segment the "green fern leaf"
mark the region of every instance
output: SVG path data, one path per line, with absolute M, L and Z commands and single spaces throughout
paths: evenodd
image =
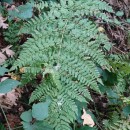
M 66 0 L 60 0 L 60 3 L 50 2 L 48 6 L 49 6 L 49 11 L 45 12 L 41 15 L 32 19 L 24 25 L 24 27 L 20 30 L 19 34 L 23 33 L 27 33 L 32 35 L 22 47 L 24 47 L 20 54 L 18 60 L 14 64 L 13 69 L 17 69 L 25 66 L 26 70 L 23 80 L 25 79 L 27 75 L 31 76 L 31 74 L 33 75 L 31 79 L 38 73 L 42 74 L 44 79 L 43 79 L 41 84 L 37 86 L 32 94 L 29 102 L 31 103 L 35 101 L 44 101 L 48 95 L 51 98 L 52 102 L 49 107 L 49 115 L 47 119 L 45 119 L 48 123 L 52 125 L 55 130 L 72 130 L 70 124 L 74 122 L 78 114 L 78 108 L 75 102 L 75 98 L 81 102 L 87 102 L 86 99 L 92 100 L 91 96 L 88 89 L 90 88 L 98 92 L 100 92 L 98 87 L 98 83 L 101 82 L 100 74 L 97 68 L 97 66 L 103 67 L 109 70 L 110 68 L 109 64 L 105 58 L 104 54 L 100 47 L 101 43 L 109 43 L 108 38 L 103 34 L 99 32 L 96 24 L 92 21 L 89 18 L 94 16 L 108 22 L 112 22 L 107 15 L 103 12 L 104 10 L 113 13 L 112 9 L 107 3 L 97 0 L 82 1 Z

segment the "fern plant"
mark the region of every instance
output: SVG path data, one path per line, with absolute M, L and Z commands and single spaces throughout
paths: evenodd
M 105 130 L 118 130 L 116 129 L 121 130 L 129 130 L 130 128 L 130 120 L 128 119 L 123 118 L 121 119 L 116 120 L 118 121 L 111 120 L 113 121 L 105 120 L 104 122 L 105 126 Z
M 130 74 L 130 69 L 129 56 L 128 54 L 124 55 L 119 54 L 117 55 L 111 55 L 109 61 L 109 62 L 117 76 L 117 80 L 116 89 L 118 94 L 120 94 L 124 92 L 125 92 L 128 80 L 127 82 L 127 80 Z
M 34 79 L 38 73 L 42 74 L 43 78 L 42 83 L 37 86 L 35 91 L 31 94 L 30 103 L 37 101 L 43 101 L 49 96 L 51 99 L 51 103 L 49 107 L 49 116 L 43 121 L 45 122 L 47 121 L 56 130 L 70 130 L 72 129 L 70 125 L 72 123 L 76 120 L 76 116 L 78 113 L 78 109 L 76 105 L 75 100 L 82 102 L 86 102 L 92 99 L 88 89 L 90 88 L 100 93 L 98 86 L 98 82 L 102 83 L 97 67 L 98 66 L 108 69 L 110 68 L 105 56 L 100 47 L 101 44 L 110 44 L 107 37 L 103 34 L 98 31 L 98 26 L 90 18 L 96 17 L 104 21 L 108 22 L 112 22 L 109 17 L 108 18 L 104 12 L 103 14 L 104 10 L 113 13 L 112 9 L 107 3 L 97 0 L 82 1 L 66 0 L 60 0 L 60 3 L 50 2 L 48 5 L 45 1 L 45 7 L 48 7 L 49 11 L 45 12 L 41 15 L 32 19 L 24 25 L 21 29 L 20 34 L 25 33 L 31 34 L 33 38 L 28 38 L 27 42 L 23 45 L 23 49 L 20 54 L 12 69 L 16 69 L 23 68 L 24 72 L 22 79 L 23 83 L 28 83 Z
M 13 45 L 14 45 L 18 42 L 20 38 L 19 39 L 18 32 L 19 32 L 21 23 L 20 22 L 18 23 L 19 22 L 15 23 L 11 23 L 10 21 L 10 25 L 7 30 L 6 29 L 3 33 L 5 41 Z

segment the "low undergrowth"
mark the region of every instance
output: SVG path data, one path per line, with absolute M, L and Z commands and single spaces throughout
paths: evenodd
M 114 28 L 121 28 L 126 29 L 121 20 L 120 19 L 122 16 L 120 11 L 116 13 L 108 3 L 98 0 L 93 1 L 93 0 L 86 1 L 82 0 L 68 0 L 46 1 L 25 1 L 22 3 L 19 1 L 10 1 L 1 1 L 0 12 L 1 10 L 0 19 L 1 35 L 3 39 L 2 41 L 0 53 L 0 93 L 7 97 L 9 92 L 17 88 L 20 88 L 19 93 L 20 93 L 19 97 L 23 95 L 25 90 L 29 92 L 27 99 L 23 98 L 25 103 L 28 107 L 25 107 L 20 111 L 21 125 L 20 129 L 28 130 L 107 130 L 130 130 L 130 121 L 129 117 L 130 111 L 130 94 L 129 81 L 130 75 L 129 52 L 119 53 L 123 50 L 119 50 L 115 44 L 106 33 L 104 26 L 106 24 Z M 10 130 L 12 130 L 5 111 L 5 107 L 7 104 L 0 103 L 1 111 L 7 123 L 6 127 Z M 15 97 L 14 104 L 10 105 L 11 107 L 21 98 Z M 0 128 L 4 130 L 4 124 L 0 124 Z M 129 19 L 127 17 L 126 24 L 129 24 Z

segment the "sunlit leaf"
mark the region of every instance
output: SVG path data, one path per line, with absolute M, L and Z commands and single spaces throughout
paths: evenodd
M 9 72 L 7 71 L 9 70 L 4 67 L 0 67 L 0 76 L 2 76 L 6 73 L 4 72 Z
M 19 85 L 20 85 L 20 82 L 12 79 L 6 79 L 8 80 L 4 80 L 4 81 L 0 83 L 0 93 L 5 93 L 9 92 L 15 88 Z
M 32 111 L 30 110 L 23 112 L 20 117 L 23 121 L 27 122 L 31 122 L 32 120 Z
M 43 104 L 43 102 L 35 104 L 33 104 L 32 109 L 32 114 L 33 118 L 36 118 L 38 120 L 43 120 L 48 117 L 48 107 L 50 103 L 47 101 L 45 102 Z

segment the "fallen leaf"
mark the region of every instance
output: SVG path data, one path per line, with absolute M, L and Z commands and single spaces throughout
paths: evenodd
M 98 30 L 98 31 L 103 33 L 104 31 L 105 33 L 105 29 L 103 27 L 99 27 Z
M 86 113 L 85 109 L 83 107 L 83 116 L 82 114 L 81 119 L 85 120 L 83 121 L 83 125 L 87 125 L 91 127 L 93 127 L 95 124 L 93 120 L 90 115 Z
M 11 79 L 18 80 L 22 79 L 21 78 L 20 75 L 18 75 L 12 72 L 13 73 L 8 73 L 9 76 L 11 76 Z
M 1 83 L 2 82 L 10 77 L 2 77 L 1 79 Z
M 9 57 L 13 57 L 14 53 L 15 55 L 14 50 L 13 52 L 10 48 L 13 46 L 11 45 L 9 46 L 8 46 L 5 48 L 1 49 L 3 54 L 3 51 L 4 53 L 5 51 L 8 56 Z
M 21 125 L 21 121 L 19 117 L 19 114 L 16 115 L 12 113 L 7 113 L 9 114 L 6 114 L 7 119 L 11 128 L 15 128 L 16 126 L 20 126 Z M 8 127 L 8 125 L 9 124 L 5 123 L 5 126 Z M 17 127 L 17 129 L 18 129 L 18 128 Z
M 0 54 L 0 64 L 2 64 L 7 58 L 1 51 Z
M 16 101 L 17 101 L 19 97 L 21 97 L 22 90 L 18 88 L 13 90 L 12 91 L 5 94 L 1 93 L 0 94 L 0 104 L 7 107 L 12 107 L 13 105 L 17 105 Z
M 13 5 L 6 10 L 15 10 L 17 8 L 15 7 L 17 6 Z
M 2 27 L 4 29 L 8 28 L 8 24 L 4 23 L 6 21 L 5 17 L 4 19 L 0 13 L 0 29 Z
M 6 95 L 9 100 L 10 100 L 11 104 L 16 105 L 17 105 L 16 102 L 16 101 L 18 98 L 15 94 L 15 90 L 11 90 L 13 91 L 7 93 Z
M 25 69 L 26 68 L 22 67 L 19 69 L 20 73 L 24 73 L 25 71 Z

